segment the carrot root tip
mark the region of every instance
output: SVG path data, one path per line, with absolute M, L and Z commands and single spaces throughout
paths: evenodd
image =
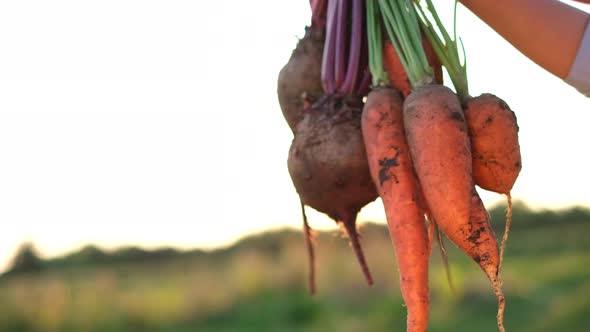
M 507 193 L 506 196 L 507 200 L 506 221 L 505 229 L 500 248 L 500 255 L 499 266 L 498 270 L 500 276 L 502 271 L 504 255 L 507 241 L 510 230 L 512 218 L 512 199 L 510 193 Z M 502 278 L 500 277 L 500 284 L 502 284 Z
M 500 332 L 505 332 L 504 321 L 504 317 L 506 302 L 504 294 L 501 288 L 501 283 L 498 277 L 493 275 L 489 275 L 492 284 L 493 290 L 497 298 L 498 304 L 497 322 L 498 328 Z
M 504 323 L 504 315 L 506 302 L 502 291 L 500 288 L 499 282 L 495 285 L 494 286 L 494 290 L 496 294 L 498 301 L 498 306 L 497 321 L 498 327 L 500 332 L 505 332 Z

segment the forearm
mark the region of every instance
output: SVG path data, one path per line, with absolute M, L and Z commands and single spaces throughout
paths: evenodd
M 555 75 L 563 79 L 567 76 L 577 53 L 580 43 L 590 18 L 588 13 L 563 3 L 556 0 L 461 0 L 460 2 L 496 31 L 516 48 L 533 61 Z

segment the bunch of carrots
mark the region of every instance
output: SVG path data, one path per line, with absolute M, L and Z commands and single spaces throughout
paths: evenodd
M 473 98 L 469 94 L 464 50 L 460 49 L 455 30 L 452 38 L 442 23 L 431 0 L 420 1 L 404 0 L 365 0 L 367 38 L 366 49 L 372 84 L 363 107 L 360 123 L 370 176 L 383 203 L 388 226 L 395 253 L 400 276 L 400 286 L 407 310 L 407 332 L 421 332 L 427 330 L 429 311 L 428 264 L 434 241 L 438 241 L 444 256 L 442 233 L 477 263 L 489 279 L 498 301 L 497 323 L 500 331 L 505 331 L 503 320 L 505 307 L 501 278 L 502 259 L 511 221 L 511 191 L 521 169 L 521 159 L 518 138 L 518 127 L 515 115 L 504 100 L 488 93 Z M 489 215 L 475 187 L 506 195 L 508 203 L 506 228 L 500 246 L 490 225 Z M 330 30 L 330 20 L 323 19 L 321 13 L 333 3 L 344 0 L 311 0 L 313 22 L 325 23 Z M 445 67 L 455 91 L 443 85 L 441 65 Z M 334 65 L 325 60 L 322 67 Z

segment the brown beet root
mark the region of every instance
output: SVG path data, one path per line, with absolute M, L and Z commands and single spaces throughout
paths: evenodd
M 319 99 L 323 93 L 321 81 L 321 68 L 325 35 L 325 29 L 312 26 L 306 28 L 306 34 L 298 43 L 291 56 L 287 64 L 281 69 L 278 79 L 278 97 L 280 106 L 284 117 L 291 129 L 295 131 L 295 127 L 303 118 L 305 109 Z
M 370 175 L 360 125 L 362 102 L 350 99 L 344 100 L 339 97 L 329 97 L 318 106 L 313 106 L 295 129 L 295 136 L 289 152 L 288 167 L 293 183 L 304 204 L 324 213 L 341 225 L 348 234 L 349 239 L 369 284 L 372 284 L 372 279 L 367 267 L 360 245 L 356 228 L 356 217 L 361 208 L 378 197 L 377 192 Z

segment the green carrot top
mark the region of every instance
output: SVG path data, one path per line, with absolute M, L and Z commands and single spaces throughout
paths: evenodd
M 415 89 L 423 85 L 432 83 L 434 79 L 433 69 L 428 62 L 422 43 L 419 18 L 411 0 L 377 0 L 382 17 L 382 21 L 389 38 L 395 49 L 407 73 L 411 86 Z
M 415 11 L 420 17 L 420 23 L 427 38 L 431 44 L 441 62 L 446 69 L 458 95 L 462 98 L 469 96 L 466 66 L 465 48 L 461 47 L 462 54 L 464 60 L 462 65 L 457 40 L 456 32 L 457 10 L 457 5 L 458 1 L 455 1 L 454 10 L 453 38 L 450 37 L 441 21 L 431 0 L 425 0 L 426 6 L 430 14 L 431 18 L 425 12 L 422 5 L 416 1 L 413 7 Z M 442 39 L 438 34 L 432 21 L 433 19 L 437 27 L 442 35 Z

